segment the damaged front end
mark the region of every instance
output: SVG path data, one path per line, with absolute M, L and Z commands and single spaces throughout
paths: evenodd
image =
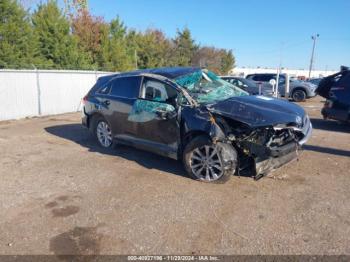
M 220 79 L 213 73 L 207 70 L 202 70 L 177 78 L 175 82 L 186 89 L 196 102 L 198 106 L 189 114 L 183 111 L 186 132 L 192 130 L 201 130 L 210 135 L 212 141 L 225 156 L 223 161 L 226 170 L 230 168 L 238 175 L 247 175 L 259 178 L 279 167 L 297 158 L 299 149 L 311 136 L 312 126 L 308 116 L 302 107 L 284 100 L 261 96 L 250 96 L 244 91 Z
M 285 164 L 297 159 L 300 148 L 309 138 L 312 132 L 312 126 L 307 114 L 300 125 L 287 125 L 283 124 L 273 126 L 259 127 L 253 128 L 237 121 L 219 116 L 215 117 L 216 123 L 225 133 L 225 139 L 223 139 L 221 133 L 215 132 L 221 136 L 212 139 L 228 144 L 231 144 L 238 153 L 237 166 L 237 174 L 241 176 L 252 176 L 257 179 L 280 167 Z

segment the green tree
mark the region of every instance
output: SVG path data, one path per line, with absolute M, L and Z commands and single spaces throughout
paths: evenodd
M 23 7 L 15 0 L 1 0 L 0 3 L 0 68 L 26 68 L 31 67 L 33 56 L 33 42 L 32 31 L 29 18 Z
M 113 65 L 111 61 L 110 48 L 110 29 L 109 24 L 105 23 L 101 26 L 100 31 L 100 43 L 99 52 L 97 53 L 96 60 L 98 65 L 98 69 L 100 70 L 107 71 L 112 71 L 113 69 Z
M 84 10 L 87 10 L 88 6 L 88 1 L 86 0 L 63 0 L 64 4 L 64 15 L 70 19 L 72 21 L 77 14 Z
M 193 57 L 192 66 L 205 67 L 214 72 L 218 74 L 227 74 L 229 70 L 233 68 L 235 60 L 233 55 L 232 50 L 218 49 L 214 47 L 209 47 L 205 46 L 199 48 L 195 53 Z
M 173 50 L 171 44 L 170 40 L 166 38 L 166 37 L 162 31 L 155 29 L 148 29 L 147 31 L 138 35 L 137 41 L 137 45 L 138 67 L 141 68 L 148 68 L 161 67 L 166 66 L 171 64 L 170 59 L 171 61 L 171 55 Z
M 173 56 L 173 61 L 170 63 L 176 66 L 187 66 L 191 65 L 191 62 L 195 52 L 198 48 L 198 47 L 193 39 L 190 31 L 187 27 L 181 31 L 179 29 L 176 36 L 173 40 L 175 47 L 173 48 L 175 48 Z
M 55 1 L 50 0 L 45 4 L 40 4 L 34 13 L 32 19 L 34 34 L 37 43 L 35 48 L 36 62 L 40 68 L 76 69 L 85 69 L 90 67 L 87 58 L 84 53 L 80 52 L 76 36 L 72 35 L 70 31 L 70 26 L 69 22 L 58 7 Z
M 206 46 L 199 48 L 195 53 L 192 60 L 192 65 L 195 66 L 208 68 L 210 70 L 216 73 L 220 73 L 221 65 L 221 58 L 219 52 L 221 51 L 213 47 L 209 47 Z
M 126 37 L 127 33 L 127 28 L 118 16 L 110 22 L 109 31 L 109 61 L 108 59 L 109 69 L 116 71 L 124 71 L 134 69 L 133 60 L 129 50 L 127 39 Z
M 98 17 L 92 16 L 86 8 L 84 9 L 80 9 L 77 14 L 72 21 L 72 29 L 73 35 L 77 37 L 80 50 L 80 52 L 84 53 L 88 60 L 92 68 L 96 68 L 100 67 L 101 60 L 102 44 L 103 38 L 108 37 L 108 28 L 102 17 Z
M 232 52 L 232 50 L 222 50 L 221 53 L 221 66 L 220 68 L 221 74 L 227 74 L 229 71 L 230 70 L 234 68 L 235 64 L 235 58 Z

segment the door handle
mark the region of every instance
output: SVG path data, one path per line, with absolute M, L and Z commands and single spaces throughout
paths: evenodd
M 105 100 L 104 102 L 103 100 L 103 104 L 108 105 L 110 105 L 110 101 L 109 100 Z

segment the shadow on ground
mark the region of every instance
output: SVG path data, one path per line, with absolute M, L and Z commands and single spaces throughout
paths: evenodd
M 350 157 L 350 151 L 340 149 L 324 147 L 312 145 L 304 145 L 303 148 L 305 150 L 312 151 L 329 154 L 341 156 L 345 156 Z
M 318 129 L 327 131 L 340 132 L 350 132 L 350 124 L 342 123 L 337 121 L 320 119 L 318 118 L 310 118 L 311 121 L 314 129 Z
M 182 166 L 181 162 L 171 159 L 167 158 L 148 152 L 121 145 L 118 145 L 113 148 L 107 149 L 101 147 L 87 129 L 86 129 L 80 124 L 67 124 L 63 125 L 60 125 L 48 127 L 45 128 L 46 131 L 51 134 L 74 142 L 84 147 L 88 148 L 90 152 L 96 152 L 108 155 L 111 155 L 124 158 L 129 160 L 134 161 L 146 168 L 151 169 L 157 169 L 165 172 L 170 173 L 187 178 L 185 171 Z

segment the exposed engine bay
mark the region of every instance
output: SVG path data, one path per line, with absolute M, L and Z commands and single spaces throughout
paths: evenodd
M 214 117 L 215 119 L 215 125 L 218 125 L 225 135 L 224 140 L 221 133 L 221 139 L 213 137 L 213 141 L 220 141 L 231 145 L 237 150 L 238 160 L 235 159 L 236 155 L 232 158 L 232 163 L 236 163 L 236 167 L 237 175 L 252 176 L 257 179 L 265 175 L 284 164 L 298 158 L 297 157 L 305 135 L 303 132 L 309 131 L 307 125 L 311 126 L 307 115 L 304 121 L 304 129 L 292 125 L 288 126 L 284 125 L 272 126 L 253 128 L 233 120 L 218 115 Z

